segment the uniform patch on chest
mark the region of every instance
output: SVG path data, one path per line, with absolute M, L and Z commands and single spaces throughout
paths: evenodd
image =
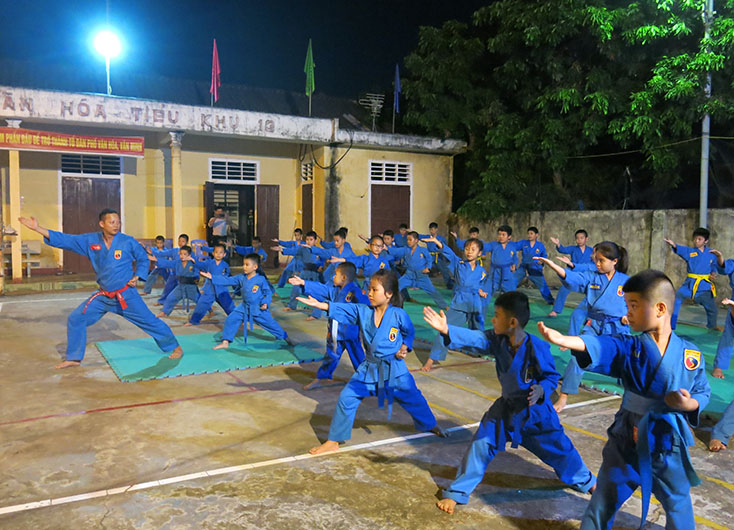
M 118 260 L 121 259 L 122 255 L 122 250 L 115 250 L 114 257 L 114 259 Z
M 93 250 L 97 251 L 101 250 L 101 245 L 99 244 L 92 244 L 91 246 L 90 244 L 90 249 Z
M 688 349 L 684 349 L 684 364 L 687 370 L 691 371 L 696 370 L 700 366 L 701 360 L 701 355 L 700 351 Z
M 252 289 L 252 293 L 257 293 L 259 289 L 259 285 L 253 285 Z
M 350 292 L 346 295 L 345 299 L 347 302 L 351 302 L 353 298 L 353 294 L 354 293 Z
M 390 341 L 393 342 L 397 339 L 399 329 L 398 331 L 398 329 L 393 327 L 393 328 L 390 329 L 388 338 L 389 338 Z
M 623 286 L 621 285 L 619 285 L 617 289 L 617 293 L 620 297 L 624 296 Z
M 385 263 L 383 262 L 381 262 L 379 268 L 380 269 L 384 269 L 385 267 Z
M 689 256 L 690 257 L 694 257 L 698 256 L 698 252 L 691 252 Z

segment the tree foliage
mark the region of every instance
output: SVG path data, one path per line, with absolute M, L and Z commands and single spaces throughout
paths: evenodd
M 614 208 L 630 196 L 630 175 L 634 174 L 637 206 L 657 206 L 689 176 L 697 171 L 700 142 L 690 140 L 699 136 L 702 114 L 709 112 L 720 134 L 730 135 L 734 127 L 734 70 L 730 56 L 734 40 L 733 0 L 719 3 L 710 38 L 704 39 L 702 12 L 704 0 L 642 0 L 635 2 L 604 0 L 498 0 L 477 11 L 468 25 L 451 20 L 439 28 L 421 28 L 418 47 L 405 61 L 409 74 L 403 85 L 408 104 L 406 122 L 426 133 L 465 139 L 469 146 L 465 164 L 472 186 L 460 212 L 478 220 L 521 209 L 553 209 L 574 207 L 580 199 L 589 207 Z M 712 72 L 716 89 L 709 100 L 706 95 L 707 72 Z M 618 156 L 597 156 L 626 151 L 632 152 Z

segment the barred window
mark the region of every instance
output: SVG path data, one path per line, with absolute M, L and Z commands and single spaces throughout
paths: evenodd
M 61 169 L 64 174 L 74 174 L 91 176 L 110 175 L 120 175 L 121 171 L 121 161 L 120 157 L 91 155 L 61 154 Z
M 301 163 L 301 178 L 303 182 L 309 182 L 313 181 L 314 173 L 314 163 Z
M 412 163 L 408 163 L 388 161 L 370 161 L 370 180 L 373 182 L 387 184 L 410 184 L 412 177 Z
M 232 159 L 210 159 L 210 180 L 219 182 L 247 184 L 259 183 L 259 162 L 246 160 Z

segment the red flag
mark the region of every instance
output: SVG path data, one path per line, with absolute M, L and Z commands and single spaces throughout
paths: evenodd
M 218 55 L 217 45 L 216 44 L 216 39 L 214 39 L 213 44 L 212 74 L 210 92 L 213 98 L 214 103 L 218 100 L 219 92 L 219 88 L 221 84 L 220 76 L 221 72 Z

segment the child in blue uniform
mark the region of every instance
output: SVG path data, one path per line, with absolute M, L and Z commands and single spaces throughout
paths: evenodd
M 363 292 L 366 293 L 368 289 L 371 276 L 379 270 L 390 270 L 394 259 L 389 253 L 385 251 L 385 246 L 383 238 L 379 235 L 375 235 L 368 241 L 370 252 L 364 255 L 355 256 L 349 259 L 349 262 L 353 263 L 357 270 L 362 270 L 364 278 L 363 287 Z M 338 263 L 346 261 L 346 258 L 339 258 L 335 257 L 330 259 L 332 263 Z
M 257 272 L 265 278 L 269 289 L 275 294 L 275 289 L 267 278 L 264 270 L 263 265 L 267 260 L 268 255 L 263 247 L 259 236 L 252 236 L 252 246 L 245 246 L 235 245 L 234 249 L 239 255 L 245 256 L 251 253 L 259 254 L 260 260 L 260 265 L 258 268 Z M 239 297 L 239 293 L 234 293 Z
M 479 265 L 477 261 L 481 252 L 482 244 L 478 239 L 470 239 L 465 242 L 464 251 L 465 260 L 460 260 L 448 245 L 444 245 L 436 239 L 430 241 L 437 245 L 449 262 L 450 269 L 454 277 L 454 292 L 452 300 L 446 314 L 448 321 L 452 326 L 464 325 L 470 329 L 483 331 L 484 327 L 485 299 L 489 296 L 485 290 L 488 277 L 484 268 Z M 448 350 L 440 333 L 434 340 L 428 359 L 421 370 L 428 373 L 434 364 L 445 360 Z
M 729 440 L 734 433 L 734 401 L 732 401 L 725 410 L 720 420 L 713 428 L 709 445 L 709 450 L 713 452 L 718 452 L 724 450 L 728 447 Z M 724 377 L 722 369 L 728 369 L 731 355 L 731 346 L 730 343 L 728 347 L 729 351 L 725 360 L 720 360 L 720 351 L 718 351 L 715 360 L 715 367 L 713 373 L 714 377 L 723 379 Z M 729 311 L 727 315 L 727 328 L 731 327 L 731 321 L 734 316 L 734 300 L 727 298 L 721 301 L 723 305 L 729 306 Z M 734 267 L 734 260 L 727 260 L 727 266 L 731 262 Z M 718 256 L 720 261 L 723 261 L 719 252 Z M 718 345 L 721 347 L 721 340 Z M 716 362 L 721 363 L 717 366 Z M 731 340 L 731 331 L 729 337 Z M 732 277 L 730 272 L 730 278 Z
M 272 292 L 267 286 L 267 282 L 257 271 L 259 264 L 259 254 L 248 254 L 243 261 L 243 274 L 232 276 L 213 275 L 204 271 L 200 271 L 200 275 L 211 280 L 214 287 L 238 286 L 242 292 L 243 302 L 232 311 L 227 317 L 222 334 L 222 342 L 212 349 L 227 349 L 230 343 L 234 341 L 235 336 L 240 327 L 244 324 L 244 342 L 247 342 L 248 327 L 252 331 L 254 322 L 278 339 L 285 340 L 289 345 L 293 345 L 287 334 L 270 313 L 268 308 L 272 298 Z
M 161 311 L 157 316 L 159 317 L 168 316 L 179 301 L 184 300 L 189 300 L 195 304 L 199 301 L 199 291 L 196 283 L 198 279 L 198 271 L 195 265 L 196 262 L 191 255 L 191 248 L 186 245 L 179 249 L 179 259 L 175 260 L 171 259 L 157 259 L 158 266 L 170 269 L 177 278 L 177 284 L 173 291 L 167 296 Z
M 188 246 L 189 240 L 189 236 L 186 234 L 180 234 L 178 238 L 178 247 L 176 248 L 159 250 L 153 249 L 151 256 L 155 258 L 172 259 L 176 259 L 179 255 L 179 249 L 184 246 Z M 160 305 L 164 304 L 166 299 L 178 284 L 176 275 L 170 272 L 165 284 L 162 292 L 155 305 Z
M 445 345 L 452 348 L 469 347 L 477 348 L 495 358 L 497 375 L 502 389 L 502 396 L 496 400 L 484 415 L 458 470 L 456 478 L 448 488 L 443 491 L 443 499 L 436 504 L 442 510 L 452 514 L 457 503 L 466 504 L 471 493 L 482 480 L 488 465 L 499 451 L 504 451 L 508 441 L 513 449 L 521 445 L 552 467 L 562 481 L 582 492 L 594 491 L 595 479 L 561 426 L 557 415 L 550 403 L 550 397 L 558 382 L 559 377 L 548 343 L 523 331 L 530 317 L 529 301 L 525 294 L 516 291 L 502 294 L 496 299 L 491 331 L 472 330 L 450 325 L 444 313 L 438 314 L 429 307 L 424 308 L 424 320 L 439 332 Z
M 75 235 L 66 234 L 41 227 L 34 217 L 20 217 L 19 222 L 28 228 L 42 235 L 46 244 L 88 257 L 95 271 L 100 290 L 74 309 L 68 318 L 66 360 L 57 365 L 57 369 L 79 366 L 84 356 L 86 344 L 86 328 L 94 324 L 108 312 L 116 313 L 136 325 L 154 338 L 159 348 L 169 354 L 170 359 L 181 358 L 183 352 L 171 330 L 164 322 L 153 315 L 135 288 L 138 279 L 144 280 L 148 275 L 149 261 L 145 249 L 132 237 L 120 232 L 120 214 L 113 209 L 104 209 L 99 215 L 100 232 Z
M 666 513 L 666 529 L 694 529 L 695 523 L 689 488 L 700 483 L 691 463 L 687 448 L 695 443 L 688 424 L 695 426 L 710 397 L 710 388 L 705 374 L 704 359 L 699 348 L 677 336 L 671 328 L 672 307 L 675 303 L 675 288 L 667 276 L 660 271 L 646 270 L 630 278 L 623 287 L 630 325 L 640 336 L 599 336 L 588 334 L 577 337 L 566 336 L 538 322 L 538 328 L 547 341 L 571 350 L 579 365 L 585 369 L 620 379 L 625 390 L 621 407 L 607 432 L 609 437 L 602 453 L 603 457 L 596 488 L 581 521 L 581 530 L 610 530 L 617 511 L 639 486 L 642 494 L 642 527 L 645 523 L 651 493 L 655 494 Z
M 158 277 L 162 278 L 164 281 L 164 286 L 169 276 L 169 272 L 166 268 L 161 268 L 156 265 L 154 269 L 149 273 L 144 285 L 143 293 L 147 295 L 151 293 Z M 160 252 L 164 250 L 165 240 L 164 236 L 160 235 L 155 237 L 156 250 Z M 147 250 L 149 254 L 152 254 L 152 248 L 151 250 Z
M 724 375 L 723 371 L 729 369 L 731 359 L 734 348 L 734 308 L 730 307 L 725 320 L 724 330 L 719 340 L 712 373 L 713 376 L 720 379 L 724 379 Z M 719 250 L 710 250 L 717 258 L 717 271 L 721 274 L 729 276 L 730 288 L 734 294 L 734 259 L 724 260 L 723 256 Z M 730 305 L 730 299 L 724 299 L 721 304 Z
M 571 262 L 575 265 L 587 264 L 592 262 L 592 248 L 587 246 L 588 234 L 585 229 L 580 229 L 575 232 L 575 237 L 576 245 L 568 246 L 561 245 L 559 239 L 552 237 L 550 238 L 559 253 L 570 255 Z M 562 285 L 557 293 L 552 311 L 548 315 L 548 317 L 556 317 L 562 313 L 566 299 L 571 290 Z
M 478 227 L 470 227 L 468 233 L 468 239 L 476 239 L 481 241 L 481 238 L 479 237 L 480 231 Z M 463 240 L 459 238 L 457 233 L 453 231 L 449 233 L 454 237 L 455 243 L 458 248 L 463 249 L 467 240 Z M 480 266 L 484 266 L 484 244 L 482 241 L 482 250 L 479 257 L 477 261 Z
M 337 248 L 342 248 L 354 254 L 353 250 L 350 244 L 347 240 L 348 234 L 348 228 L 343 226 L 336 231 L 341 237 L 343 241 L 339 244 L 334 238 L 331 242 L 323 241 L 323 239 L 320 243 L 322 248 L 327 250 L 331 250 Z
M 711 233 L 705 228 L 698 227 L 693 233 L 693 248 L 677 244 L 668 238 L 664 239 L 672 248 L 674 252 L 686 262 L 687 268 L 687 278 L 676 293 L 676 302 L 672 317 L 672 329 L 676 328 L 678 315 L 684 299 L 690 299 L 704 307 L 706 313 L 708 329 L 715 329 L 717 324 L 717 309 L 715 300 L 716 294 L 715 287 L 710 278 L 711 273 L 716 272 L 716 266 L 717 256 L 706 247 Z
M 407 247 L 408 245 L 407 239 L 409 232 L 407 224 L 401 222 L 398 232 L 393 234 L 393 237 L 395 246 L 402 248 Z
M 346 238 L 347 234 L 342 227 L 333 234 L 333 242 L 329 244 L 322 242 L 322 248 L 315 246 L 311 247 L 312 252 L 328 264 L 327 268 L 322 272 L 323 279 L 326 284 L 331 282 L 337 266 L 337 261 L 332 261 L 332 258 L 337 258 L 345 260 L 350 260 L 356 257 L 355 253 L 352 251 L 351 246 L 347 247 Z
M 509 292 L 515 290 L 517 286 L 514 275 L 518 258 L 517 254 L 519 245 L 511 240 L 512 232 L 512 228 L 507 225 L 502 225 L 498 228 L 497 235 L 497 240 L 485 243 L 483 250 L 485 254 L 491 254 L 490 275 L 492 289 L 490 294 L 493 296 L 499 294 L 500 291 Z
M 414 327 L 408 315 L 401 306 L 398 277 L 394 271 L 380 270 L 372 276 L 368 293 L 370 306 L 362 304 L 317 302 L 313 297 L 299 299 L 302 303 L 328 311 L 328 316 L 336 321 L 359 325 L 367 348 L 366 358 L 341 392 L 332 421 L 327 441 L 309 451 L 313 454 L 339 450 L 339 443 L 350 439 L 352 427 L 358 406 L 365 397 L 378 396 L 378 406 L 382 408 L 386 399 L 389 419 L 393 400 L 397 401 L 413 418 L 415 428 L 420 431 L 431 431 L 442 437 L 444 433 L 437 427 L 435 418 L 404 362 L 404 358 L 411 349 L 414 336 Z
M 303 269 L 299 268 L 302 264 L 293 258 L 286 266 L 280 276 L 277 285 L 278 289 L 284 287 L 288 279 L 294 274 L 298 273 Z M 286 241 L 275 239 L 272 241 L 283 247 L 288 248 L 300 244 L 303 236 L 301 228 L 296 228 L 293 233 L 294 240 Z
M 332 380 L 334 372 L 339 363 L 343 350 L 347 351 L 355 371 L 365 358 L 365 354 L 359 339 L 359 326 L 343 322 L 330 318 L 327 325 L 326 352 L 322 363 L 313 381 L 302 388 L 308 390 L 320 387 L 323 380 Z M 337 266 L 332 279 L 332 287 L 318 282 L 306 281 L 297 277 L 289 278 L 289 284 L 303 286 L 305 295 L 312 297 L 321 302 L 352 303 L 360 303 L 365 304 L 370 303 L 355 281 L 356 273 L 356 268 L 353 263 L 345 262 Z
M 585 304 L 588 322 L 581 331 L 581 335 L 591 334 L 596 335 L 629 335 L 629 331 L 623 287 L 629 277 L 625 274 L 628 266 L 628 256 L 625 248 L 609 241 L 604 241 L 594 246 L 595 271 L 580 271 L 564 269 L 546 258 L 533 258 L 550 266 L 558 275 L 569 290 L 585 293 Z M 554 406 L 557 412 L 561 412 L 567 404 L 569 394 L 576 394 L 584 373 L 572 356 L 564 373 L 560 396 Z
M 298 275 L 305 280 L 314 281 L 320 281 L 321 277 L 319 271 L 322 261 L 312 250 L 315 245 L 318 237 L 315 231 L 309 231 L 306 235 L 305 240 L 305 244 L 300 244 L 289 247 L 284 247 L 281 245 L 272 247 L 273 250 L 277 250 L 286 255 L 294 256 L 294 261 L 298 260 L 301 271 Z M 296 297 L 302 294 L 302 286 L 293 286 L 288 304 L 282 311 L 291 311 L 296 309 L 297 305 Z M 320 310 L 317 314 L 316 319 L 320 314 Z
M 542 263 L 532 259 L 536 257 L 548 258 L 547 252 L 544 244 L 538 240 L 539 231 L 537 227 L 532 226 L 527 229 L 527 239 L 516 242 L 522 254 L 522 261 L 515 273 L 515 281 L 518 286 L 526 277 L 537 287 L 546 303 L 553 305 L 554 299 L 547 284 L 544 276 Z
M 406 272 L 399 278 L 400 295 L 406 300 L 410 300 L 408 292 L 408 287 L 420 288 L 429 294 L 433 299 L 435 304 L 440 308 L 446 308 L 447 304 L 440 292 L 435 288 L 427 274 L 430 272 L 431 262 L 431 257 L 427 249 L 418 245 L 419 241 L 419 236 L 417 232 L 413 231 L 407 234 L 407 242 L 408 246 L 403 248 L 397 247 L 388 248 L 390 255 L 397 259 L 403 259 L 406 266 Z
M 449 264 L 448 260 L 443 254 L 438 244 L 433 242 L 433 238 L 444 246 L 448 246 L 446 239 L 438 233 L 438 224 L 432 221 L 429 225 L 429 234 L 420 234 L 419 237 L 422 241 L 426 242 L 426 246 L 432 257 L 432 270 L 437 269 L 441 274 L 447 289 L 453 289 L 453 283 L 452 274 L 449 268 Z
M 215 301 L 220 305 L 228 316 L 235 309 L 235 305 L 226 286 L 215 287 L 210 280 L 206 280 L 195 308 L 185 326 L 199 325 L 203 317 L 212 307 Z M 221 243 L 216 243 L 212 250 L 212 257 L 203 261 L 195 262 L 195 268 L 199 271 L 203 271 L 207 272 L 213 276 L 221 276 L 228 277 L 230 273 L 229 265 L 224 259 L 226 252 L 225 246 Z

